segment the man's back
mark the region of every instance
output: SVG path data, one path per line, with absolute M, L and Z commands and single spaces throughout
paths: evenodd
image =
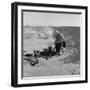
M 61 34 L 57 33 L 56 36 L 56 38 L 55 43 L 59 43 L 63 41 L 63 38 Z

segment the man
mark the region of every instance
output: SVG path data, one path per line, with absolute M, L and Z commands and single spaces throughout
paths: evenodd
M 56 36 L 55 43 L 54 41 L 56 51 L 56 55 L 60 55 L 60 51 L 62 46 L 64 45 L 65 48 L 66 44 L 65 39 L 63 35 L 57 31 L 56 32 Z

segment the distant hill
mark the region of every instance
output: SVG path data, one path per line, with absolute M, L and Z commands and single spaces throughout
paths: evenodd
M 73 41 L 76 42 L 76 41 L 79 42 L 80 38 L 80 27 L 74 26 L 55 26 L 57 27 L 53 26 L 55 27 L 51 26 L 24 26 L 23 30 L 26 32 L 27 36 L 26 38 L 30 37 L 31 39 L 31 34 L 33 36 L 32 32 L 38 31 L 36 32 L 42 32 L 42 35 L 44 30 L 44 35 L 46 31 L 47 34 L 48 30 L 52 30 L 53 32 L 53 37 L 55 37 L 55 30 L 57 30 L 64 35 L 65 38 L 67 42 L 70 41 L 71 37 Z M 40 37 L 39 33 L 38 34 Z M 25 35 L 24 34 L 24 36 L 25 36 Z M 45 36 L 46 36 L 47 35 L 45 35 Z M 48 38 L 47 37 L 47 39 L 48 39 Z

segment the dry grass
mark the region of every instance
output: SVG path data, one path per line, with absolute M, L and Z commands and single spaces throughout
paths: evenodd
M 63 75 L 76 75 L 80 74 L 80 28 L 78 27 L 50 27 L 56 30 L 58 30 L 62 33 L 64 34 L 66 40 L 67 46 L 65 52 L 62 56 L 56 57 L 55 56 L 48 60 L 42 59 L 44 58 L 39 58 L 39 63 L 34 66 L 31 66 L 29 62 L 26 62 L 26 64 L 24 60 L 23 67 L 23 76 L 31 77 L 44 76 L 48 76 Z

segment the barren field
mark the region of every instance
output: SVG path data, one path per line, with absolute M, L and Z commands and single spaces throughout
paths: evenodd
M 33 77 L 44 76 L 48 76 L 65 75 L 79 75 L 80 73 L 80 27 L 64 27 L 66 26 L 60 27 L 32 27 L 26 26 L 28 27 L 24 27 L 23 34 L 24 38 L 23 43 L 23 51 L 25 51 L 25 53 L 33 53 L 33 50 L 42 50 L 44 48 L 48 47 L 50 45 L 54 46 L 54 44 L 53 44 L 55 39 L 54 38 L 54 34 L 52 38 L 51 33 L 48 37 L 48 34 L 46 33 L 50 33 L 52 32 L 46 32 L 50 30 L 51 31 L 57 30 L 64 35 L 67 45 L 67 47 L 66 47 L 63 55 L 58 56 L 54 56 L 51 58 L 47 60 L 43 58 L 39 58 L 39 63 L 34 66 L 30 65 L 30 62 L 29 62 L 25 60 L 23 60 L 23 76 L 26 77 Z

